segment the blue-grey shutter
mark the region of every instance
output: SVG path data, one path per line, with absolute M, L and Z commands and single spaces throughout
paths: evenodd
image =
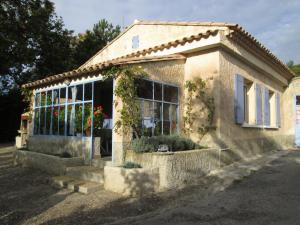
M 281 120 L 280 105 L 280 97 L 279 93 L 276 93 L 276 126 L 279 127 L 281 126 Z
M 270 126 L 270 109 L 269 94 L 269 90 L 268 88 L 264 88 L 264 125 L 269 126 Z
M 235 122 L 238 124 L 243 124 L 244 122 L 244 79 L 241 75 L 237 74 L 235 76 L 235 97 L 234 101 L 235 107 Z
M 260 85 L 256 83 L 255 85 L 256 101 L 256 125 L 262 125 L 262 98 L 261 89 Z

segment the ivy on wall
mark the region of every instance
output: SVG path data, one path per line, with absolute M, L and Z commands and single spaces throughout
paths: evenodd
M 192 81 L 186 81 L 184 86 L 187 91 L 186 108 L 185 114 L 183 119 L 184 121 L 184 131 L 188 136 L 193 130 L 193 125 L 196 118 L 198 118 L 204 114 L 206 117 L 203 123 L 199 126 L 198 126 L 196 131 L 200 136 L 200 140 L 211 130 L 216 128 L 213 125 L 213 121 L 215 110 L 214 98 L 207 93 L 209 93 L 206 82 L 201 78 L 197 78 Z M 201 106 L 200 110 L 195 111 L 193 108 L 194 101 L 201 104 L 199 105 Z
M 118 111 L 120 114 L 120 118 L 116 122 L 114 128 L 116 132 L 120 132 L 121 128 L 127 134 L 132 131 L 137 138 L 139 137 L 137 131 L 141 113 L 139 104 L 136 100 L 137 96 L 136 95 L 136 88 L 134 82 L 136 78 L 144 78 L 148 76 L 146 72 L 142 68 L 141 66 L 129 66 L 125 65 L 127 66 L 112 67 L 105 70 L 102 73 L 104 76 L 117 78 L 117 81 L 114 92 L 115 96 L 121 100 L 122 104 L 122 108 Z M 119 102 L 116 100 L 114 103 L 116 108 Z

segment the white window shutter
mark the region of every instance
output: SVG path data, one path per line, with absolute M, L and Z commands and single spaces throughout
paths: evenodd
M 264 88 L 264 125 L 266 126 L 270 126 L 270 109 L 269 94 L 269 90 L 268 88 Z
M 262 125 L 262 93 L 260 85 L 256 83 L 255 85 L 256 101 L 256 125 Z
M 235 96 L 234 100 L 235 118 L 235 122 L 238 124 L 243 124 L 244 122 L 244 79 L 241 75 L 237 74 L 235 76 Z

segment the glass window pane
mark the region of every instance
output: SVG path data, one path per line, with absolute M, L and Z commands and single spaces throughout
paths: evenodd
M 83 107 L 84 107 L 84 130 L 83 135 L 88 137 L 91 136 L 92 119 L 92 104 L 90 103 L 85 103 Z
M 154 99 L 156 100 L 160 100 L 161 102 L 162 98 L 162 84 L 158 83 L 154 83 Z
M 53 104 L 55 105 L 59 104 L 59 91 L 60 90 L 56 89 L 54 90 L 53 91 Z
M 53 109 L 52 114 L 53 112 L 52 119 L 52 134 L 54 135 L 58 135 L 58 126 L 59 112 L 59 108 L 58 106 L 54 106 Z
M 60 104 L 64 104 L 66 101 L 66 88 L 61 88 L 60 91 L 60 100 L 59 98 Z
M 70 136 L 74 136 L 75 134 L 75 105 L 68 105 L 67 110 L 68 110 L 67 113 L 67 135 Z
M 171 125 L 170 120 L 169 114 L 170 108 L 170 104 L 164 104 L 163 107 L 163 134 L 165 135 L 169 135 L 170 133 L 170 123 Z
M 77 89 L 76 94 L 76 102 L 84 100 L 83 99 L 83 85 L 81 84 L 82 85 L 77 85 L 76 88 Z
M 152 128 L 154 127 L 153 112 L 153 102 L 151 101 L 144 101 L 143 106 L 143 135 L 146 136 L 152 136 Z
M 45 105 L 46 99 L 45 101 L 46 97 L 46 92 L 41 92 L 41 106 L 45 106 Z
M 157 136 L 162 134 L 162 123 L 161 121 L 162 117 L 161 119 L 162 113 L 162 103 L 155 102 L 154 105 L 154 136 Z
M 44 134 L 46 133 L 45 130 L 45 108 L 41 108 L 40 114 L 41 112 L 40 121 L 40 134 Z
M 64 135 L 65 127 L 65 106 L 59 106 L 59 135 Z
M 40 106 L 40 93 L 36 93 L 35 98 L 35 106 L 38 107 Z
M 49 135 L 50 134 L 51 118 L 51 107 L 47 107 L 46 109 L 45 107 L 46 117 L 46 123 L 45 134 Z
M 83 110 L 82 108 L 82 104 L 76 104 L 75 109 L 76 116 L 75 117 L 75 129 L 76 127 L 75 134 L 77 136 L 82 136 L 82 110 Z
M 50 91 L 47 91 L 46 100 L 46 105 L 49 105 L 47 106 L 52 105 L 52 90 L 48 90 Z
M 176 87 L 170 86 L 168 85 L 164 85 L 164 101 L 176 103 L 178 102 L 178 88 Z
M 142 79 L 137 79 L 135 80 L 135 84 L 137 91 L 137 97 L 142 98 L 149 99 L 153 99 L 153 82 L 151 81 L 146 80 Z
M 92 100 L 92 83 L 86 83 L 84 86 L 84 99 L 85 101 Z
M 177 120 L 177 106 L 175 105 L 170 105 L 169 112 L 170 124 L 171 122 L 170 127 L 170 133 L 172 134 L 176 134 L 177 132 L 178 121 Z
M 40 109 L 35 109 L 34 122 L 34 134 L 38 134 L 39 132 L 39 123 Z

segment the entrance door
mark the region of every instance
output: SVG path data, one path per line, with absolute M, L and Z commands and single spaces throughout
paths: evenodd
M 295 123 L 295 143 L 297 147 L 300 147 L 300 95 L 297 95 L 295 101 L 296 99 L 296 103 L 295 106 L 296 104 L 295 110 L 296 108 L 296 113 L 295 118 L 296 116 Z

